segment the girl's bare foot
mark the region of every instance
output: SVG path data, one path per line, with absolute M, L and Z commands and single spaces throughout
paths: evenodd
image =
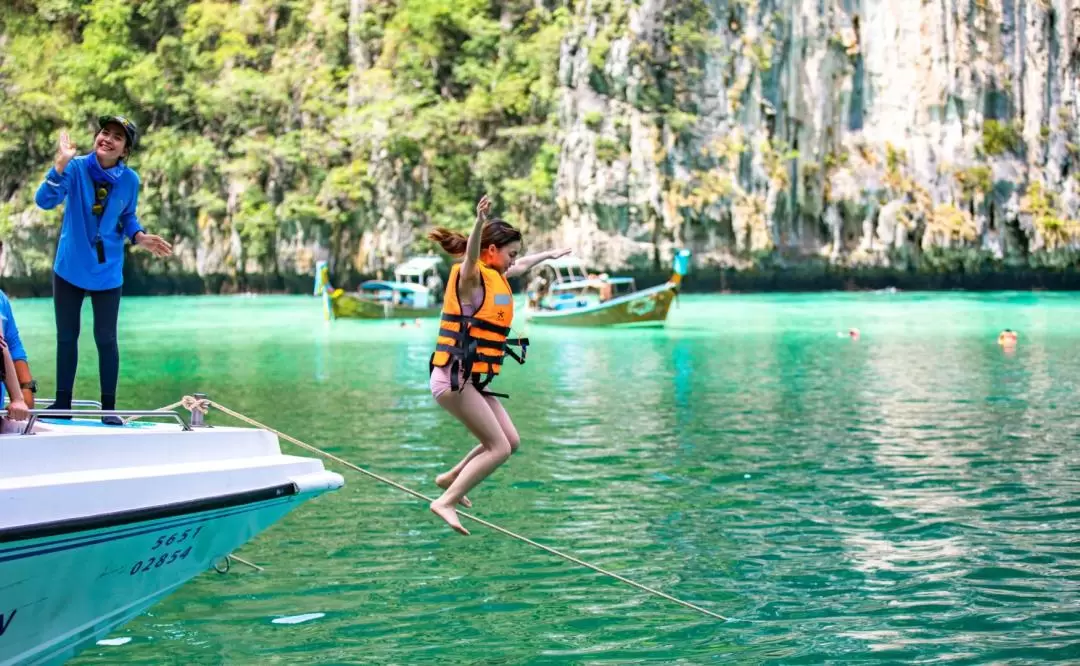
M 444 490 L 448 488 L 456 478 L 457 475 L 451 472 L 447 472 L 437 476 L 435 482 L 437 486 Z M 472 508 L 472 503 L 467 497 L 463 496 L 459 502 L 464 508 Z
M 451 528 L 463 535 L 469 536 L 469 531 L 463 527 L 458 518 L 456 510 L 451 506 L 444 505 L 437 500 L 430 503 L 430 510 L 445 521 Z

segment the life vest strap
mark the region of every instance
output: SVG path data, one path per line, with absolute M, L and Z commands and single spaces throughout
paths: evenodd
M 448 329 L 439 327 L 438 336 L 451 338 L 460 341 L 464 336 L 466 329 L 455 331 Z
M 490 323 L 479 319 L 475 319 L 470 317 L 468 322 L 471 327 L 490 332 L 498 335 L 505 336 L 509 335 L 511 328 Z
M 472 369 L 478 355 L 477 348 L 477 341 L 470 339 L 462 357 L 460 363 L 463 376 L 467 378 L 472 378 L 474 374 Z M 452 384 L 457 378 L 457 373 L 452 371 Z
M 506 394 L 487 391 L 486 388 L 491 382 L 495 375 L 489 373 L 485 376 L 480 373 L 474 373 L 471 377 L 471 381 L 479 393 L 484 396 L 499 397 L 509 399 L 510 395 Z
M 471 315 L 466 315 L 441 313 L 441 321 L 449 323 L 468 324 L 475 327 L 495 333 L 504 335 L 509 333 L 511 327 L 506 327 L 491 323 L 475 317 Z
M 526 336 L 522 338 L 507 339 L 504 343 L 504 352 L 520 364 L 524 364 L 526 359 L 529 340 Z M 516 346 L 521 348 L 521 354 L 520 356 L 511 349 L 512 346 Z
M 463 390 L 464 386 L 460 384 L 457 370 L 461 365 L 461 361 L 456 359 L 451 362 L 448 369 L 449 371 L 451 383 L 451 391 L 456 392 Z
M 467 351 L 458 346 L 439 343 L 436 346 L 436 351 L 440 351 L 448 353 L 451 357 L 458 358 L 462 358 L 467 355 Z
M 459 331 L 454 331 L 440 326 L 439 334 L 449 337 L 456 337 L 463 331 L 468 328 L 474 328 L 503 336 L 508 336 L 512 328 L 497 325 L 469 316 L 459 315 L 443 314 L 440 323 L 448 323 L 459 324 Z

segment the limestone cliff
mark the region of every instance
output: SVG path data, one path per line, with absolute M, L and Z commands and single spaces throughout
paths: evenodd
M 616 266 L 671 242 L 688 245 L 704 261 L 739 266 L 767 254 L 784 258 L 816 253 L 841 264 L 892 266 L 964 256 L 1020 261 L 1072 262 L 1080 235 L 1077 185 L 1076 83 L 1080 6 L 1066 0 L 818 1 L 591 0 L 580 4 L 560 62 L 562 153 L 558 184 L 563 237 L 598 262 Z

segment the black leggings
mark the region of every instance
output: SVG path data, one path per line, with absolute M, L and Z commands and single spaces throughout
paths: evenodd
M 94 335 L 99 357 L 99 372 L 101 395 L 115 396 L 118 378 L 119 358 L 117 339 L 117 326 L 122 287 L 100 291 L 89 291 L 73 285 L 54 273 L 53 278 L 53 292 L 57 337 L 56 371 L 58 397 L 62 391 L 68 396 L 72 394 L 78 361 L 78 341 L 81 323 L 81 309 L 85 295 L 90 294 L 94 320 Z

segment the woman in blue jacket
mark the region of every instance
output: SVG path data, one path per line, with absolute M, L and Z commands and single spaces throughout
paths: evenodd
M 49 210 L 66 201 L 60 237 L 53 269 L 53 293 L 57 335 L 57 391 L 53 409 L 70 409 L 77 365 L 81 307 L 85 296 L 90 295 L 94 318 L 94 335 L 99 357 L 101 399 L 103 410 L 115 409 L 119 361 L 117 342 L 117 324 L 123 279 L 124 243 L 126 239 L 160 257 L 171 255 L 171 245 L 158 236 L 146 233 L 139 223 L 136 212 L 140 181 L 138 175 L 124 163 L 138 141 L 138 128 L 132 121 L 121 116 L 100 117 L 92 153 L 76 157 L 76 147 L 65 132 L 61 133 L 55 163 L 36 192 L 36 204 L 43 209 Z M 101 420 L 112 425 L 123 425 L 118 417 L 106 416 Z

